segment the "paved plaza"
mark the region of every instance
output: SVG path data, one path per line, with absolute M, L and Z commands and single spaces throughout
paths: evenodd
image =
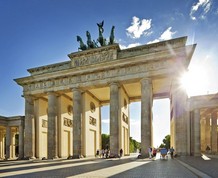
M 207 177 L 218 177 L 218 159 L 214 158 L 207 160 L 205 160 L 200 157 L 184 157 L 173 159 L 160 159 L 159 155 L 157 155 L 157 158 L 152 160 L 148 159 L 137 159 L 136 155 L 132 156 L 124 157 L 120 159 L 110 159 L 94 158 L 90 158 L 71 160 L 35 160 L 27 161 L 29 160 L 15 161 L 0 161 L 0 177 L 67 177 L 115 177 L 144 177 L 148 178 L 153 177 L 174 177 L 188 178 Z

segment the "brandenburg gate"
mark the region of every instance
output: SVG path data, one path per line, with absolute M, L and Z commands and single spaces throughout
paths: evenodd
M 184 90 L 180 88 L 179 79 L 182 73 L 187 69 L 193 54 L 196 45 L 186 45 L 187 36 L 175 39 L 121 50 L 118 44 L 113 44 L 97 48 L 72 53 L 68 55 L 69 61 L 28 69 L 30 76 L 19 78 L 15 80 L 19 85 L 23 87 L 23 96 L 25 99 L 25 114 L 24 143 L 24 156 L 30 158 L 41 158 L 45 157 L 50 159 L 55 158 L 72 156 L 76 158 L 95 155 L 97 149 L 101 149 L 101 106 L 110 104 L 110 151 L 112 155 L 118 155 L 121 148 L 124 150 L 124 154 L 129 155 L 130 117 L 129 103 L 137 101 L 141 101 L 141 154 L 145 157 L 148 153 L 148 147 L 152 145 L 152 107 L 154 99 L 169 98 L 171 102 L 171 144 L 179 155 L 186 155 L 190 154 L 190 138 L 188 132 L 189 112 L 187 108 L 187 96 Z M 200 132 L 195 132 L 199 135 L 192 137 L 196 142 L 200 142 Z M 194 154 L 200 154 L 200 144 L 193 151 Z
M 101 145 L 101 107 L 105 105 L 110 105 L 110 154 L 115 157 L 119 155 L 119 151 L 122 147 L 124 155 L 129 155 L 129 142 L 131 122 L 130 121 L 130 103 L 137 101 L 141 101 L 141 151 L 142 157 L 148 156 L 148 147 L 153 146 L 152 109 L 154 99 L 170 98 L 170 126 L 171 144 L 175 149 L 177 155 L 193 155 L 197 156 L 209 149 L 210 153 L 217 154 L 217 126 L 218 94 L 198 96 L 188 98 L 186 92 L 182 88 L 179 81 L 182 74 L 187 70 L 196 46 L 196 44 L 186 45 L 187 37 L 183 37 L 121 50 L 119 44 L 113 43 L 113 37 L 108 45 L 105 45 L 99 35 L 99 41 L 101 41 L 101 47 L 90 48 L 80 51 L 69 54 L 69 60 L 64 62 L 28 69 L 30 76 L 14 79 L 23 89 L 23 96 L 25 100 L 25 116 L 9 117 L 0 116 L 0 159 L 21 158 L 34 159 L 77 158 L 94 156 L 97 150 L 103 149 Z M 97 26 L 103 27 L 103 22 Z M 78 41 L 81 40 L 78 36 Z

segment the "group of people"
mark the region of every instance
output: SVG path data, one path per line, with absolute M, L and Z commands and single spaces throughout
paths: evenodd
M 110 154 L 110 150 L 108 149 L 103 149 L 101 150 L 97 150 L 96 155 L 96 157 L 105 158 L 109 158 Z
M 152 157 L 155 157 L 157 152 L 157 149 L 153 148 L 150 146 L 148 149 L 149 159 L 152 159 Z M 167 151 L 170 153 L 172 160 L 174 157 L 174 151 L 175 151 L 173 147 L 172 147 Z
M 108 147 L 107 149 L 97 150 L 96 155 L 96 157 L 105 158 L 109 158 L 110 156 L 110 151 Z M 120 152 L 119 158 L 120 156 L 120 159 L 123 155 L 123 149 L 121 148 L 119 152 Z

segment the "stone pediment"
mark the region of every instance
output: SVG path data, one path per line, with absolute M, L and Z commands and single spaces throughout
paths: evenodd
M 71 61 L 68 61 L 55 64 L 47 65 L 39 67 L 28 69 L 28 73 L 29 72 L 33 75 L 37 75 L 41 74 L 54 72 L 67 69 L 78 67 L 85 66 L 102 63 L 109 62 L 116 60 L 122 60 L 122 59 L 135 57 L 137 56 L 150 55 L 161 53 L 172 54 L 173 51 L 179 48 L 184 47 L 187 39 L 187 37 L 183 37 L 175 39 L 160 42 L 156 43 L 143 45 L 131 48 L 120 50 L 119 45 L 120 44 L 115 44 L 103 47 L 91 49 L 83 51 L 76 52 L 69 54 L 68 55 Z
M 88 65 L 96 64 L 104 62 L 116 60 L 117 58 L 117 54 L 120 49 L 119 46 L 119 44 L 115 44 L 99 48 L 91 49 L 83 51 L 81 51 L 69 54 L 68 56 L 71 60 L 71 66 L 74 67 L 78 67 Z

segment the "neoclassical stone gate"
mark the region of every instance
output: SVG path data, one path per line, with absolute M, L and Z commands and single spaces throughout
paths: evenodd
M 179 38 L 147 45 L 121 50 L 118 44 L 72 53 L 68 55 L 70 60 L 65 62 L 29 69 L 30 76 L 16 79 L 16 82 L 23 87 L 23 95 L 25 99 L 25 122 L 24 145 L 24 153 L 26 157 L 35 158 L 48 157 L 46 158 L 67 157 L 72 154 L 73 157 L 88 156 L 93 156 L 97 149 L 101 149 L 101 106 L 110 104 L 110 147 L 111 153 L 115 155 L 119 154 L 119 150 L 123 148 L 125 154 L 129 154 L 129 136 L 130 124 L 129 103 L 136 101 L 141 101 L 141 149 L 143 157 L 148 154 L 147 148 L 152 145 L 152 111 L 153 99 L 165 98 L 169 98 L 171 102 L 171 144 L 175 149 L 177 154 L 184 155 L 190 154 L 190 137 L 187 131 L 189 127 L 189 111 L 187 108 L 187 95 L 181 88 L 178 81 L 181 75 L 187 68 L 189 64 L 196 45 L 186 45 L 187 36 Z M 200 146 L 193 153 L 200 153 Z M 199 139 L 197 136 L 192 139 Z

